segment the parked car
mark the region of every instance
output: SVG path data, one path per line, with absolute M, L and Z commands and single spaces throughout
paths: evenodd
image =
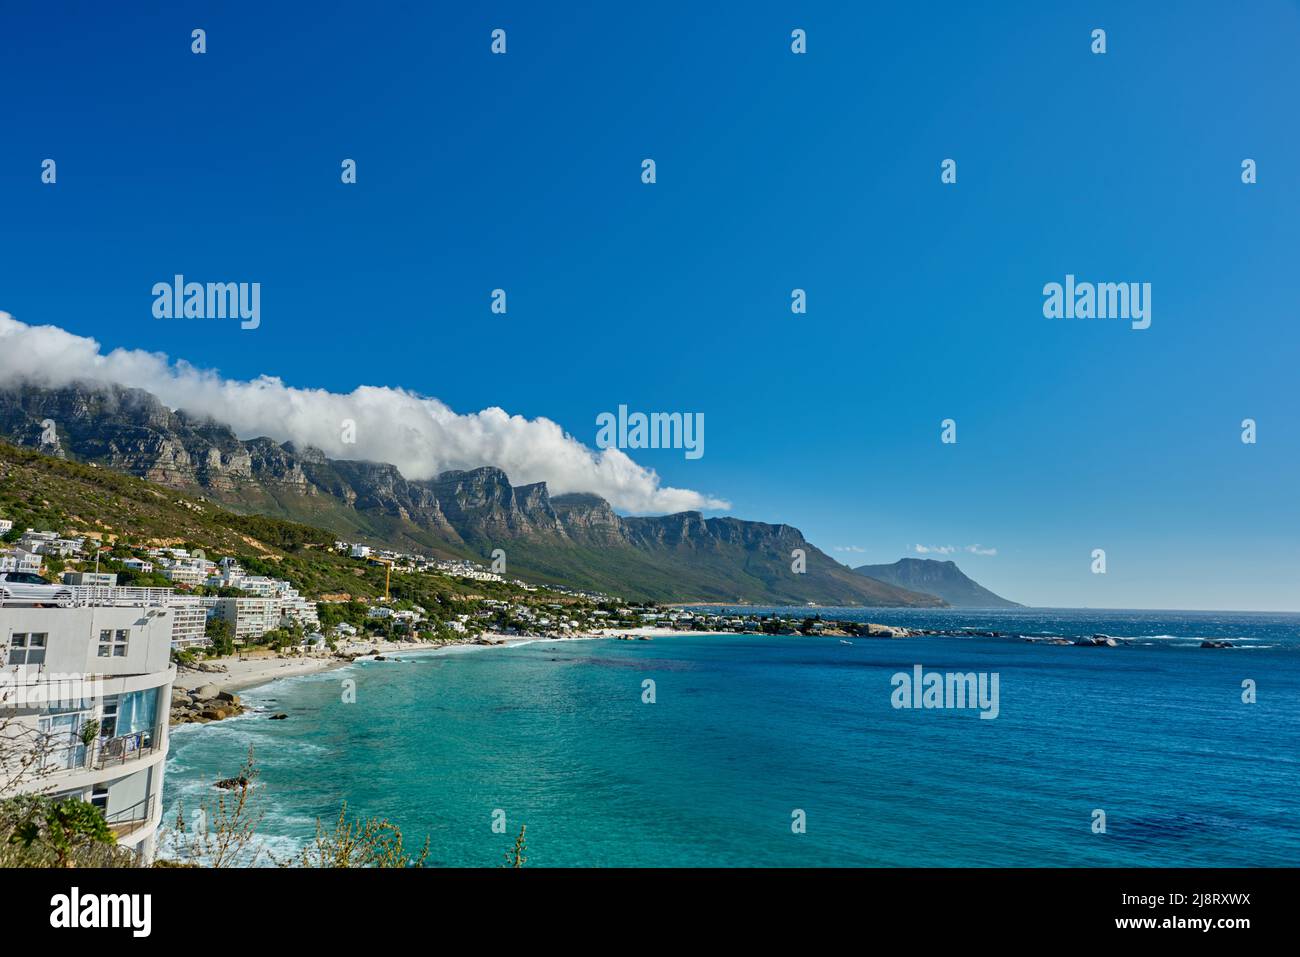
M 50 583 L 39 575 L 28 572 L 0 572 L 0 604 L 50 604 L 63 606 L 73 604 L 74 596 L 72 589 L 65 585 Z

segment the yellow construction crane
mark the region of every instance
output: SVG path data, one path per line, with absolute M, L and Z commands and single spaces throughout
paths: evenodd
M 371 561 L 384 564 L 386 568 L 385 585 L 385 601 L 390 600 L 390 585 L 391 571 L 394 564 L 394 560 L 384 558 L 372 557 Z

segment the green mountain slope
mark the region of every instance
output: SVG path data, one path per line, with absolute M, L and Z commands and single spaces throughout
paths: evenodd
M 328 459 L 319 451 L 265 438 L 239 439 L 226 425 L 168 408 L 144 390 L 99 386 L 72 386 L 60 389 L 0 388 L 0 432 L 19 446 L 37 447 L 55 457 L 126 473 L 238 514 L 270 516 L 323 529 L 338 538 L 440 557 L 488 559 L 497 548 L 506 551 L 509 573 L 531 580 L 591 589 L 628 598 L 662 601 L 927 607 L 944 603 L 932 596 L 859 575 L 830 559 L 792 527 L 689 512 L 653 517 L 620 517 L 602 497 L 584 494 L 551 496 L 545 483 L 513 486 L 504 471 L 489 467 L 446 472 L 425 480 L 408 480 L 392 464 Z M 43 422 L 56 422 L 51 443 Z M 800 552 L 805 562 L 798 572 L 793 569 Z

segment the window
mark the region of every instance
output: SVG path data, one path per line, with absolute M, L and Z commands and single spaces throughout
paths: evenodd
M 52 708 L 49 714 L 40 716 L 38 723 L 41 747 L 42 767 L 48 769 L 71 769 L 85 766 L 86 748 L 80 740 L 79 731 L 91 716 L 90 712 L 77 709 Z
M 10 572 L 4 576 L 6 581 L 17 584 L 25 584 L 48 585 L 52 583 L 40 575 L 24 572 Z
M 113 657 L 125 657 L 127 653 L 129 634 L 129 629 L 112 630 L 106 629 L 100 631 L 98 650 L 98 657 L 104 658 Z
M 6 663 L 10 665 L 40 665 L 45 663 L 48 638 L 48 633 L 16 633 L 12 637 Z
M 116 720 L 116 730 L 118 739 L 134 735 L 139 735 L 139 746 L 147 747 L 152 744 L 154 732 L 158 724 L 159 716 L 159 687 L 120 695 Z
M 99 809 L 102 813 L 107 814 L 109 796 L 107 784 L 94 785 L 90 803 Z
M 116 731 L 119 708 L 119 696 L 114 695 L 105 697 L 103 704 L 99 736 L 103 738 L 112 738 L 116 736 Z

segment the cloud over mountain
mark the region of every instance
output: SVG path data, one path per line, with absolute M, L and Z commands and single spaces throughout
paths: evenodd
M 393 464 L 409 479 L 428 479 L 443 471 L 492 465 L 503 469 L 515 483 L 546 482 L 553 493 L 592 492 L 606 498 L 616 509 L 641 514 L 730 508 L 726 501 L 693 490 L 663 486 L 656 471 L 640 466 L 619 449 L 592 450 L 546 418 L 528 419 L 496 407 L 459 414 L 439 400 L 396 388 L 364 385 L 347 394 L 287 386 L 278 377 L 262 376 L 250 381 L 232 380 L 161 353 L 122 349 L 105 353 L 95 339 L 75 335 L 55 326 L 29 326 L 0 311 L 0 388 L 21 385 L 58 388 L 76 383 L 121 385 L 148 390 L 171 408 L 207 416 L 230 427 L 242 438 L 261 436 L 320 449 L 330 458 L 371 460 Z

